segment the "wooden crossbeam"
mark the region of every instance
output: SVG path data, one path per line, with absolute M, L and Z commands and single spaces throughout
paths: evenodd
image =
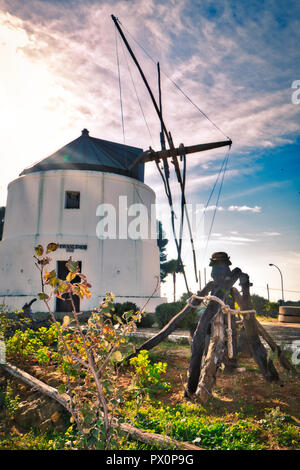
M 129 170 L 133 167 L 138 163 L 146 163 L 152 161 L 168 158 L 173 158 L 181 155 L 184 150 L 184 154 L 189 154 L 201 152 L 218 148 L 226 146 L 232 146 L 232 140 L 227 140 L 225 141 L 213 142 L 200 144 L 189 146 L 184 146 L 180 145 L 179 147 L 170 149 L 165 149 L 158 151 L 154 151 L 150 146 L 150 149 L 146 151 L 142 152 L 138 156 L 127 168 Z

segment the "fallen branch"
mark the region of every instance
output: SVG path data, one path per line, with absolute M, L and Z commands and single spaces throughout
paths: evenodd
M 4 364 L 0 364 L 4 370 L 25 383 L 31 387 L 37 390 L 55 400 L 58 402 L 69 411 L 69 407 L 70 399 L 69 395 L 65 394 L 59 394 L 58 390 L 48 385 L 24 371 L 13 365 L 7 362 Z
M 282 366 L 287 370 L 291 372 L 296 372 L 296 370 L 292 364 L 286 356 L 279 345 L 275 342 L 271 336 L 256 318 L 256 321 L 259 333 L 269 345 L 273 352 L 277 352 L 278 356 L 278 359 Z
M 187 442 L 181 442 L 172 438 L 171 437 L 149 432 L 139 429 L 127 423 L 120 423 L 114 418 L 111 423 L 112 427 L 120 429 L 120 431 L 129 435 L 133 438 L 139 441 L 164 447 L 169 449 L 192 450 L 204 450 L 199 447 Z M 70 407 L 69 405 L 71 400 L 69 395 L 65 394 L 59 394 L 58 390 L 48 385 L 15 366 L 9 363 L 0 365 L 5 371 L 42 393 L 55 400 L 59 403 L 70 413 Z
M 179 322 L 184 318 L 192 312 L 194 308 L 198 308 L 201 303 L 202 302 L 196 299 L 189 304 L 188 304 L 169 321 L 158 333 L 143 343 L 140 347 L 135 350 L 135 352 L 126 357 L 124 363 L 128 363 L 131 358 L 137 356 L 141 350 L 149 350 L 156 346 L 169 336 L 178 326 Z M 214 282 L 210 281 L 202 290 L 198 292 L 198 296 L 203 296 L 207 295 L 214 285 Z

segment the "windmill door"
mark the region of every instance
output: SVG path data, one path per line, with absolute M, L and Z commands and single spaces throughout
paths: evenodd
M 63 296 L 62 297 L 67 300 L 63 300 L 58 298 L 56 300 L 56 311 L 59 312 L 71 312 L 72 310 L 72 304 L 70 300 L 68 300 L 68 298 L 69 294 L 63 294 Z M 59 279 L 65 280 L 68 273 L 69 272 L 66 266 L 67 260 L 63 260 L 65 261 L 57 261 L 57 274 Z M 74 294 L 73 298 L 75 307 L 77 312 L 81 311 L 80 310 L 80 300 L 78 296 Z M 80 282 L 80 277 L 76 276 L 73 281 L 70 281 L 73 283 Z M 81 272 L 81 266 L 82 264 L 80 260 L 78 263 L 80 272 Z

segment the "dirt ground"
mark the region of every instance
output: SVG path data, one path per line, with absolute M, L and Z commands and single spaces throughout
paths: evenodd
M 213 399 L 210 404 L 210 414 L 221 416 L 231 413 L 238 412 L 242 410 L 250 414 L 259 416 L 267 408 L 274 408 L 278 406 L 285 412 L 290 415 L 300 424 L 300 376 L 292 376 L 288 374 L 276 363 L 281 379 L 281 383 L 269 383 L 265 381 L 253 359 L 245 357 L 241 357 L 239 361 L 239 367 L 236 371 L 229 373 L 219 370 L 217 376 L 216 385 L 213 391 Z M 184 400 L 183 389 L 185 382 L 189 356 L 189 348 L 182 348 L 167 353 L 168 370 L 166 378 L 172 385 L 172 389 L 168 396 L 160 397 L 161 401 L 167 402 L 172 406 Z
M 242 412 L 248 416 L 254 416 L 258 418 L 263 415 L 266 409 L 279 407 L 284 413 L 289 414 L 300 426 L 300 369 L 297 375 L 291 375 L 287 373 L 276 363 L 281 379 L 281 383 L 267 383 L 261 375 L 257 366 L 251 358 L 241 356 L 239 360 L 239 368 L 232 373 L 227 373 L 221 370 L 218 371 L 216 385 L 213 391 L 213 399 L 205 406 L 211 416 L 223 417 L 226 422 L 234 422 L 238 413 Z M 184 396 L 184 387 L 186 382 L 190 351 L 190 347 L 171 344 L 164 342 L 152 350 L 150 356 L 153 361 L 160 361 L 167 362 L 167 372 L 163 379 L 171 384 L 171 389 L 168 393 L 163 392 L 157 393 L 156 398 L 166 405 L 173 406 L 188 401 Z M 57 387 L 61 382 L 55 366 L 44 367 L 37 365 L 23 364 L 15 364 L 53 387 Z M 124 367 L 120 372 L 118 384 L 126 396 L 131 380 L 131 370 Z M 32 400 L 32 391 L 29 387 L 15 383 L 16 390 L 20 395 L 22 400 Z M 40 394 L 34 391 L 35 398 Z M 50 403 L 49 398 L 44 399 Z

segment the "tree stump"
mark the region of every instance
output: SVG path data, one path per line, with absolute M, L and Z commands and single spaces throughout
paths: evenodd
M 188 396 L 192 396 L 196 391 L 198 386 L 202 362 L 202 358 L 205 346 L 205 338 L 209 327 L 212 320 L 219 310 L 219 305 L 215 302 L 210 302 L 208 306 L 198 322 L 198 325 L 193 337 L 187 384 L 185 394 Z M 231 272 L 229 271 L 224 279 L 219 280 L 220 283 L 215 285 L 211 292 L 211 294 L 216 296 L 223 300 L 230 291 L 231 288 L 240 276 L 241 272 L 240 268 L 236 268 Z
M 223 360 L 225 349 L 224 319 L 224 315 L 220 308 L 218 312 L 215 316 L 212 323 L 212 335 L 206 358 L 201 370 L 201 377 L 196 392 L 196 397 L 205 402 L 211 395 L 211 391 L 216 381 L 216 374 Z
M 268 356 L 264 347 L 260 340 L 256 321 L 255 312 L 251 313 L 243 314 L 243 323 L 248 344 L 255 361 L 258 365 L 262 374 L 267 381 L 279 381 L 279 376 L 272 360 Z M 249 276 L 243 272 L 240 278 L 240 284 L 242 288 L 242 295 L 239 294 L 237 290 L 233 290 L 234 294 L 235 300 L 239 305 L 242 310 L 253 310 L 250 294 L 250 287 Z

